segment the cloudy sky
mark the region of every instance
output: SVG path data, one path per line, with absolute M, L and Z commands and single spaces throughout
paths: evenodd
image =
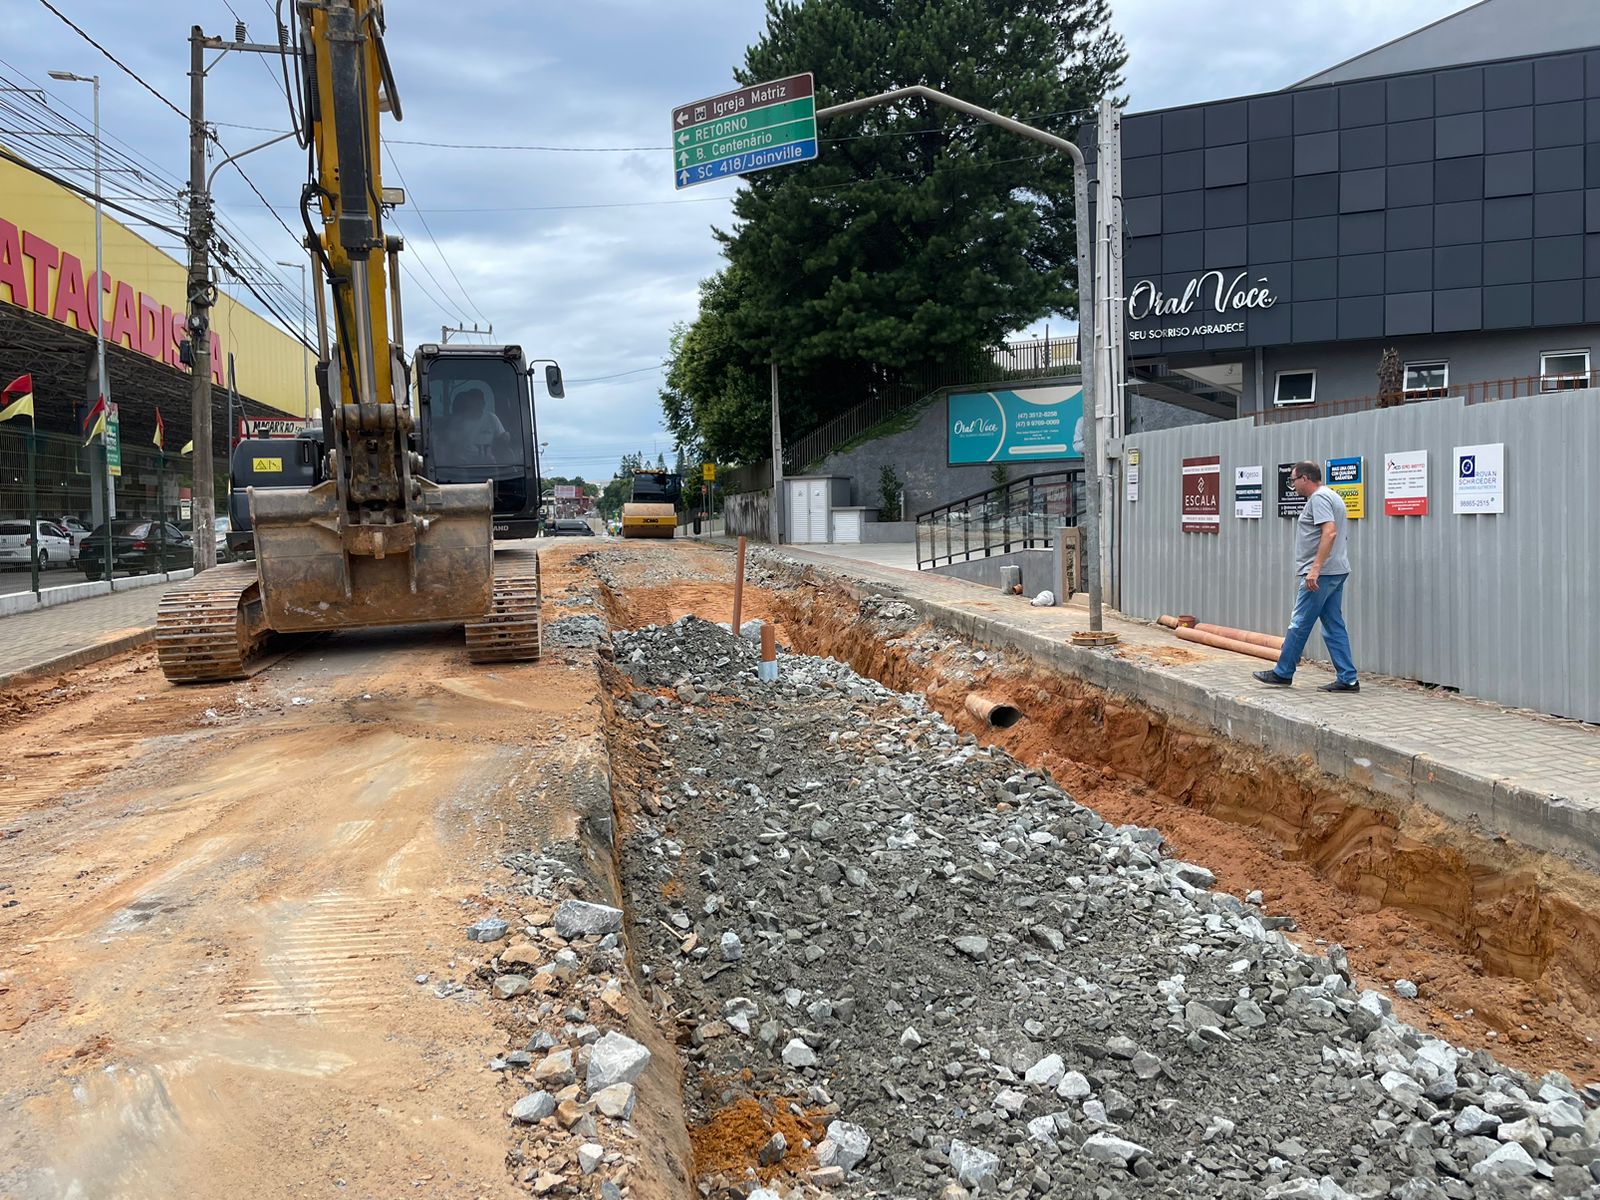
M 407 346 L 439 339 L 441 326 L 493 322 L 497 340 L 520 342 L 532 356 L 559 358 L 569 382 L 565 401 L 539 400 L 546 472 L 606 479 L 627 450 L 673 453 L 656 401 L 671 324 L 694 316 L 697 282 L 719 265 L 710 227 L 727 222 L 735 180 L 674 192 L 667 141 L 670 108 L 732 87 L 731 71 L 764 25 L 760 0 L 594 0 L 572 5 L 541 0 L 388 0 L 388 40 L 406 119 L 386 128 L 393 157 L 383 181 L 408 189 L 397 223 L 406 240 L 404 306 Z M 1129 44 L 1128 93 L 1134 111 L 1275 89 L 1468 5 L 1466 0 L 1284 0 L 1272 5 L 1222 0 L 1113 0 L 1115 26 Z M 176 178 L 187 178 L 187 125 L 36 0 L 8 0 L 0 17 L 0 64 L 88 121 L 88 89 L 48 79 L 50 69 L 102 75 L 105 133 Z M 245 20 L 252 40 L 272 40 L 274 0 L 52 0 L 57 7 L 161 93 L 187 108 L 187 36 L 190 23 L 231 39 L 235 19 Z M 206 110 L 230 152 L 288 128 L 284 101 L 267 59 L 228 55 L 209 75 Z M 237 176 L 225 169 L 216 188 L 220 209 L 268 261 L 299 258 L 298 246 Z M 289 142 L 245 159 L 246 170 L 291 226 L 306 163 Z M 285 270 L 291 292 L 298 293 L 299 272 Z

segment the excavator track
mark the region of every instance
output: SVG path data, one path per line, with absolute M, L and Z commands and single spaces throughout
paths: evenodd
M 507 548 L 495 553 L 493 589 L 490 612 L 484 619 L 465 624 L 468 659 L 475 663 L 538 661 L 541 653 L 540 628 L 540 608 L 541 602 L 539 561 L 536 551 Z
M 208 569 L 168 590 L 159 606 L 155 640 L 160 664 L 167 679 L 175 683 L 211 682 L 241 678 L 248 674 L 248 665 L 266 640 L 267 628 L 261 603 L 257 572 L 254 563 L 230 563 Z

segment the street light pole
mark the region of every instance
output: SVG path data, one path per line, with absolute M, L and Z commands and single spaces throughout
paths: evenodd
M 104 294 L 103 255 L 100 108 L 100 78 L 98 74 L 87 77 L 64 71 L 49 71 L 50 76 L 60 81 L 91 83 L 93 91 L 93 133 L 95 240 L 95 319 L 97 366 L 96 382 L 98 398 L 104 400 L 109 413 L 111 390 L 107 374 L 104 331 Z M 113 559 L 112 508 L 114 502 L 109 463 L 102 434 L 102 465 L 104 508 L 104 523 L 107 530 L 105 576 L 108 581 L 112 578 Z
M 301 308 L 300 317 L 302 342 L 307 344 L 309 340 L 306 325 L 307 306 L 306 295 L 306 262 L 291 262 L 277 259 L 277 265 L 288 267 L 293 266 L 299 268 L 301 280 Z M 309 418 L 309 366 L 306 356 L 307 352 L 304 343 L 302 347 L 304 417 Z

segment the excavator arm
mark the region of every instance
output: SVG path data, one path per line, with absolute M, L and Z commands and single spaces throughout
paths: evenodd
M 537 555 L 515 550 L 496 563 L 492 543 L 492 491 L 489 482 L 441 485 L 422 476 L 423 458 L 412 450 L 414 423 L 405 385 L 403 352 L 387 337 L 387 313 L 392 307 L 399 342 L 397 242 L 383 233 L 385 198 L 380 179 L 380 113 L 401 114 L 384 47 L 382 0 L 297 0 L 301 88 L 299 136 L 311 159 L 311 176 L 301 200 L 308 248 L 316 254 L 331 293 L 336 345 L 318 372 L 327 449 L 322 481 L 310 487 L 247 487 L 257 561 L 212 569 L 167 591 L 158 614 L 157 647 L 163 671 L 175 683 L 239 678 L 269 634 L 433 622 L 464 623 L 468 656 L 474 662 L 531 661 L 540 655 L 540 599 Z
M 489 608 L 493 571 L 491 491 L 487 484 L 436 485 L 421 476 L 422 459 L 410 448 L 414 429 L 397 348 L 389 345 L 387 316 L 397 282 L 385 268 L 380 112 L 399 117 L 399 103 L 383 46 L 384 18 L 380 0 L 302 0 L 299 6 L 305 54 L 305 128 L 313 169 L 303 202 L 309 245 L 320 257 L 329 286 L 336 344 L 322 401 L 328 452 L 326 481 L 311 489 L 253 489 L 251 501 L 263 598 L 272 629 L 291 630 L 472 619 Z

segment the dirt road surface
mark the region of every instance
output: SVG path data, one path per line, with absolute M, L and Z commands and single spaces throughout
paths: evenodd
M 177 689 L 165 683 L 148 652 L 89 670 L 0 707 L 0 1096 L 0 1195 L 22 1197 L 304 1196 L 503 1196 L 520 1194 L 505 1168 L 504 1097 L 484 1068 L 487 1053 L 508 1040 L 492 1022 L 481 990 L 452 988 L 463 928 L 488 907 L 485 883 L 507 838 L 537 843 L 542 813 L 533 779 L 560 751 L 559 731 L 572 712 L 593 701 L 592 675 L 557 652 L 538 665 L 470 668 L 457 631 L 402 630 L 324 638 L 243 683 Z

